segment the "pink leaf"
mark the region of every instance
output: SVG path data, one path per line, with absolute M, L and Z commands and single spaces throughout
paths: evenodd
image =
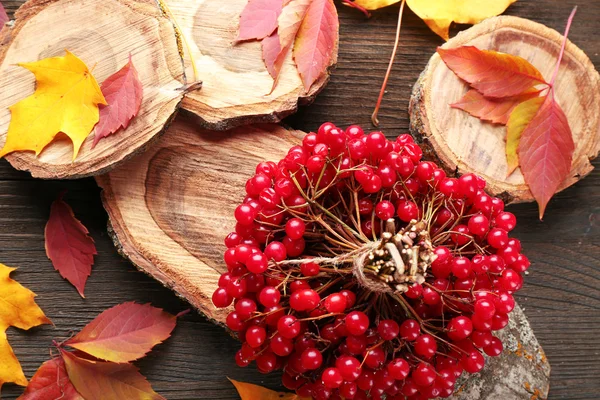
M 472 46 L 464 46 L 456 48 L 448 49 L 438 48 L 437 52 L 448 67 L 458 76 L 467 82 L 485 96 L 498 98 L 514 96 L 521 94 L 540 84 L 547 84 L 539 71 L 526 60 L 518 56 L 487 50 L 480 50 Z
M 104 360 L 120 363 L 132 361 L 141 358 L 151 350 L 153 346 L 160 343 L 169 337 L 176 324 L 176 317 L 148 304 L 143 305 L 129 302 L 118 305 L 105 311 L 85 327 L 75 336 L 68 340 L 65 344 L 98 358 Z
M 17 400 L 48 400 L 52 399 L 71 400 L 85 400 L 76 390 L 70 381 L 62 358 L 58 357 L 51 360 L 44 362 L 39 368 L 29 383 L 25 391 Z
M 99 121 L 95 128 L 95 134 L 93 146 L 97 144 L 99 140 L 108 136 L 114 133 L 121 128 L 126 128 L 131 120 L 139 111 L 142 102 L 143 92 L 143 87 L 133 63 L 130 55 L 129 61 L 124 67 L 109 77 L 102 83 L 101 88 L 103 94 L 108 104 L 100 107 Z
M 1 2 L 0 3 L 0 30 L 4 24 L 10 20 Z
M 535 91 L 515 96 L 500 99 L 494 98 L 487 98 L 477 91 L 472 88 L 458 101 L 450 106 L 467 112 L 471 115 L 480 119 L 494 123 L 506 125 L 510 115 L 514 108 L 522 102 L 538 96 L 539 92 Z
M 334 51 L 339 25 L 337 13 L 335 6 L 332 0 L 313 0 L 299 29 L 294 47 L 294 58 L 304 84 L 305 90 L 308 91 L 314 82 L 318 80 L 323 74 L 331 63 L 332 58 Z
M 146 379 L 135 366 L 127 363 L 121 364 L 83 359 L 78 357 L 74 354 L 66 351 L 61 351 L 61 355 L 64 361 L 69 378 L 75 388 L 87 400 L 164 400 L 164 398 L 156 393 Z
M 88 234 L 87 228 L 76 219 L 70 206 L 62 200 L 62 193 L 56 201 L 52 204 L 49 219 L 45 228 L 45 246 L 47 255 L 56 270 L 66 279 L 75 286 L 81 296 L 84 297 L 84 289 L 92 268 L 94 255 L 97 254 L 93 239 Z
M 278 19 L 278 36 L 279 34 L 281 52 L 287 53 L 298 33 L 298 31 L 306 14 L 311 4 L 311 0 L 291 0 L 283 9 L 281 14 Z
M 264 61 L 267 69 L 270 75 L 276 80 L 279 75 L 280 71 L 283 64 L 284 57 L 279 57 L 281 51 L 279 35 L 276 32 L 272 35 L 267 37 L 262 40 L 262 52 Z
M 240 17 L 240 27 L 237 41 L 242 41 L 255 39 L 260 40 L 272 34 L 277 28 L 278 17 L 281 13 L 283 5 L 283 0 L 249 0 Z
M 571 168 L 572 158 L 575 147 L 568 121 L 563 111 L 554 99 L 554 94 L 552 89 L 546 99 L 535 116 L 522 133 L 518 148 L 518 152 L 521 168 L 524 178 L 539 206 L 539 214 L 542 219 L 546 206 L 563 181 L 568 178 Z

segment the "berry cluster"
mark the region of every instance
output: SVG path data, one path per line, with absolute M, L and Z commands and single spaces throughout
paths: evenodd
M 485 193 L 485 181 L 473 174 L 449 178 L 434 162 L 422 161 L 422 150 L 407 133 L 391 142 L 380 131 L 367 134 L 357 125 L 343 130 L 327 122 L 317 132 L 306 135 L 301 146 L 294 146 L 279 163 L 261 162 L 246 185 L 246 199 L 235 209 L 236 230 L 227 236 L 224 258 L 228 271 L 221 276 L 212 300 L 221 309 L 235 304 L 226 322 L 244 343 L 236 356 L 237 365 L 246 366 L 253 361 L 262 373 L 283 369 L 283 384 L 300 395 L 317 399 L 428 399 L 450 396 L 461 373 L 477 373 L 484 367 L 484 355 L 497 356 L 504 350 L 501 341 L 491 333 L 505 327 L 514 305 L 513 293 L 522 287 L 522 276 L 531 263 L 521 252 L 520 242 L 508 235 L 517 222 L 513 214 L 504 211 L 504 202 Z

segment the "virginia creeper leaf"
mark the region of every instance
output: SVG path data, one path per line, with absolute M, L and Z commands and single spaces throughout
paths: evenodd
M 507 176 L 511 175 L 519 165 L 519 160 L 517 150 L 523 130 L 528 126 L 539 110 L 546 98 L 544 97 L 537 97 L 523 102 L 515 107 L 508 120 L 507 125 L 506 150 L 507 164 Z
M 283 65 L 284 57 L 279 57 L 281 51 L 279 35 L 276 32 L 272 35 L 267 37 L 262 40 L 262 49 L 263 59 L 265 63 L 267 69 L 270 75 L 275 79 L 278 77 L 282 66 Z
M 573 154 L 575 147 L 566 115 L 555 100 L 552 89 L 537 113 L 522 133 L 520 142 L 517 150 L 524 178 L 539 206 L 539 215 L 542 220 L 546 206 L 561 184 L 569 176 Z
M 126 129 L 132 118 L 138 114 L 142 102 L 143 92 L 143 87 L 130 55 L 129 61 L 124 67 L 109 77 L 102 83 L 101 88 L 103 94 L 108 104 L 100 107 L 99 116 L 99 121 L 95 128 L 95 134 L 93 147 L 97 144 L 99 140 L 112 134 L 121 128 Z
M 474 89 L 470 89 L 462 98 L 450 106 L 467 112 L 473 116 L 483 120 L 498 124 L 506 125 L 513 109 L 522 102 L 538 96 L 539 91 L 534 91 L 515 96 L 498 99 L 499 98 L 487 98 Z
M 468 83 L 486 97 L 501 98 L 515 96 L 531 90 L 534 86 L 546 83 L 539 70 L 522 57 L 489 50 L 480 50 L 473 46 L 463 46 L 458 48 L 448 49 L 438 48 L 437 52 L 445 63 L 455 74 Z
M 51 400 L 55 399 L 66 400 L 85 400 L 76 390 L 70 381 L 62 358 L 58 357 L 43 363 L 32 378 L 25 391 L 17 400 Z
M 280 45 L 281 51 L 287 53 L 293 43 L 295 38 L 308 10 L 312 0 L 292 0 L 283 8 L 278 20 L 278 33 L 280 41 Z
M 153 391 L 150 384 L 134 365 L 88 360 L 78 357 L 72 353 L 65 351 L 61 352 L 69 378 L 76 390 L 87 400 L 163 400 L 164 398 Z
M 476 24 L 487 18 L 501 14 L 507 9 L 509 5 L 518 0 L 496 0 L 492 1 L 472 0 L 407 0 L 407 4 L 416 15 L 423 19 L 430 29 L 444 39 L 448 41 L 449 35 L 449 27 L 452 22 L 464 24 Z M 355 0 L 355 3 L 369 10 L 373 10 L 385 7 L 399 2 L 402 0 Z
M 5 145 L 0 152 L 0 157 L 15 151 L 33 151 L 38 155 L 55 137 L 60 132 L 64 133 L 73 141 L 73 161 L 76 157 L 81 146 L 99 119 L 98 105 L 107 103 L 95 79 L 84 62 L 67 50 L 65 56 L 48 58 L 39 61 L 19 64 L 30 71 L 36 76 L 36 88 L 34 94 L 22 100 L 10 107 L 11 117 Z
M 72 209 L 63 199 L 63 193 L 56 199 L 51 206 L 50 216 L 45 228 L 45 243 L 46 253 L 55 268 L 63 278 L 70 282 L 77 290 L 83 298 L 86 282 L 91 273 L 94 257 L 97 253 L 93 239 L 89 235 L 87 228 L 75 217 Z
M 333 55 L 338 29 L 338 18 L 336 8 L 332 0 L 313 0 L 298 31 L 294 47 L 294 59 L 302 79 L 306 91 L 308 91 L 314 82 L 325 72 L 331 61 Z
M 228 378 L 236 388 L 242 400 L 302 400 L 302 398 L 293 393 L 277 392 L 257 385 L 241 382 Z
M 123 363 L 139 359 L 148 353 L 155 345 L 160 343 L 169 337 L 176 324 L 176 317 L 148 304 L 143 305 L 132 302 L 128 302 L 116 306 L 105 311 L 85 327 L 75 336 L 64 343 L 97 358 L 118 363 Z
M 0 30 L 4 24 L 10 20 L 1 2 L 0 3 Z
M 237 41 L 243 41 L 255 39 L 260 40 L 274 33 L 277 28 L 277 22 L 278 18 L 281 13 L 283 5 L 283 0 L 249 0 L 240 17 L 240 27 Z
M 43 324 L 50 324 L 51 322 L 35 302 L 35 294 L 18 283 L 9 277 L 10 273 L 16 269 L 0 264 L 0 390 L 4 383 L 12 382 L 22 386 L 27 386 L 27 380 L 23 373 L 19 362 L 13 352 L 7 340 L 6 329 L 10 326 L 25 330 Z

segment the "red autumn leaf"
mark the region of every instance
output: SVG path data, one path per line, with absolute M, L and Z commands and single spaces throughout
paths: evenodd
M 116 306 L 105 311 L 85 327 L 75 336 L 64 343 L 99 359 L 120 363 L 124 363 L 138 359 L 147 354 L 155 345 L 160 343 L 169 337 L 176 324 L 176 317 L 148 304 L 143 305 L 132 302 L 128 302 Z
M 561 184 L 570 174 L 573 153 L 575 148 L 570 128 L 565 114 L 555 100 L 552 89 L 546 99 L 535 116 L 522 133 L 518 149 L 518 154 L 523 176 L 539 206 L 540 219 L 542 218 L 546 207 L 550 199 L 556 192 Z
M 539 92 L 535 91 L 515 96 L 500 99 L 496 98 L 487 98 L 477 91 L 472 88 L 459 100 L 455 103 L 451 104 L 451 107 L 463 110 L 473 116 L 483 120 L 498 124 L 506 125 L 512 112 L 518 104 L 522 102 L 538 96 Z
M 59 357 L 57 357 L 42 364 L 29 383 L 25 391 L 17 400 L 51 400 L 55 399 L 66 400 L 85 400 L 76 390 L 69 380 L 63 359 Z
M 61 351 L 69 378 L 76 390 L 87 400 L 165 400 L 162 396 L 154 392 L 147 380 L 134 365 L 89 360 L 81 358 L 69 352 Z
M 262 40 L 262 49 L 263 59 L 265 63 L 267 69 L 270 75 L 276 80 L 279 75 L 282 65 L 283 65 L 284 57 L 279 57 L 281 51 L 279 35 L 276 32 L 272 35 L 267 37 Z
M 237 41 L 243 41 L 256 39 L 260 40 L 274 33 L 277 28 L 278 22 L 278 18 L 281 13 L 283 6 L 283 0 L 249 0 L 240 17 L 240 27 Z
M 304 84 L 305 90 L 309 90 L 312 85 L 324 73 L 331 62 L 338 33 L 338 18 L 336 8 L 332 0 L 313 0 L 299 29 L 294 47 L 294 59 Z
M 9 18 L 1 2 L 0 3 L 0 30 L 4 24 L 9 21 Z
M 129 61 L 124 67 L 109 77 L 102 83 L 101 88 L 103 94 L 108 104 L 105 106 L 101 106 L 99 113 L 99 120 L 95 128 L 94 146 L 102 139 L 116 132 L 121 128 L 126 129 L 132 118 L 137 115 L 141 106 L 143 94 L 143 87 L 133 63 L 130 55 Z
M 81 296 L 85 298 L 84 291 L 87 279 L 91 273 L 94 255 L 97 254 L 93 239 L 88 234 L 87 228 L 76 219 L 70 206 L 62 200 L 62 193 L 56 201 L 51 205 L 50 217 L 45 228 L 45 244 L 46 252 L 54 267 L 62 276 L 75 286 Z
M 471 45 L 450 49 L 437 48 L 437 52 L 448 67 L 458 76 L 467 82 L 485 96 L 497 98 L 515 96 L 525 92 L 540 84 L 548 85 L 539 71 L 526 60 L 518 56 L 487 50 L 480 50 Z

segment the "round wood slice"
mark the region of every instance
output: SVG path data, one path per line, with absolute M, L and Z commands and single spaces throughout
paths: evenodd
M 71 140 L 61 134 L 37 158 L 33 152 L 15 152 L 6 157 L 13 166 L 22 170 L 29 170 L 34 177 L 47 178 L 79 178 L 104 172 L 146 147 L 153 138 L 160 134 L 171 119 L 183 97 L 184 71 L 172 22 L 160 11 L 154 0 L 30 0 L 16 12 L 14 25 L 4 27 L 0 35 L 0 145 L 4 144 L 10 120 L 9 107 L 33 93 L 35 85 L 34 75 L 16 64 L 65 54 L 65 49 L 71 51 L 86 63 L 99 83 L 126 65 L 130 53 L 143 85 L 144 96 L 140 111 L 127 128 L 99 141 L 96 147 L 92 150 L 93 132 L 85 141 L 77 158 L 72 162 L 73 148 Z
M 282 69 L 278 83 L 274 91 L 270 94 L 273 84 L 273 80 L 266 68 L 263 60 L 261 43 L 256 41 L 234 44 L 239 28 L 240 15 L 249 0 L 164 0 L 177 22 L 182 35 L 189 46 L 190 54 L 184 44 L 184 57 L 186 68 L 186 75 L 191 83 L 194 75 L 191 65 L 190 56 L 194 58 L 198 71 L 197 80 L 202 82 L 202 90 L 195 90 L 186 94 L 182 104 L 183 108 L 192 112 L 199 116 L 198 121 L 203 127 L 216 130 L 226 130 L 237 126 L 254 123 L 277 122 L 296 111 L 299 104 L 309 104 L 329 80 L 329 70 L 306 92 L 300 78 L 290 52 Z M 337 63 L 338 38 L 336 39 L 331 68 Z
M 246 181 L 254 172 L 255 165 L 262 160 L 280 160 L 290 146 L 300 143 L 303 133 L 298 131 L 289 131 L 277 125 L 255 125 L 223 132 L 198 130 L 188 116 L 179 116 L 156 145 L 140 156 L 96 179 L 103 190 L 103 202 L 110 219 L 109 230 L 120 253 L 131 260 L 137 267 L 169 287 L 216 323 L 224 326 L 226 315 L 230 310 L 217 309 L 212 305 L 211 296 L 217 285 L 219 275 L 226 270 L 222 257 L 225 248 L 222 240 L 235 227 L 234 210 L 245 193 L 244 186 Z M 507 348 L 502 356 L 491 359 L 483 372 L 463 381 L 454 399 L 467 400 L 529 400 L 536 392 L 539 400 L 547 397 L 550 366 L 521 309 L 517 306 L 506 329 L 499 333 Z
M 278 125 L 255 125 L 222 132 L 199 130 L 191 119 L 181 115 L 172 125 L 158 143 L 143 154 L 105 175 L 97 177 L 97 182 L 103 189 L 103 203 L 109 215 L 113 238 L 120 252 L 138 267 L 175 291 L 208 317 L 221 324 L 225 323 L 226 311 L 215 309 L 211 301 L 219 276 L 226 268 L 222 256 L 225 249 L 223 238 L 235 228 L 234 210 L 245 194 L 245 182 L 253 173 L 257 163 L 264 160 L 280 160 L 290 147 L 300 142 L 303 134 L 296 131 L 289 131 Z
M 525 202 L 534 200 L 519 169 L 507 178 L 507 166 L 505 152 L 506 127 L 482 121 L 461 110 L 448 106 L 460 99 L 468 91 L 468 85 L 457 77 L 444 63 L 436 52 L 432 57 L 414 87 L 410 105 L 411 129 L 413 133 L 449 172 L 474 172 L 485 178 L 488 183 L 487 190 L 492 194 L 510 202 Z M 560 190 L 573 184 L 593 170 L 590 160 L 597 156 L 600 146 L 600 76 L 586 55 L 572 43 L 568 41 L 555 86 L 558 102 L 566 113 L 576 146 L 570 175 L 561 185 Z M 452 48 L 468 45 L 521 56 L 537 67 L 547 80 L 551 78 L 562 43 L 562 34 L 532 21 L 510 16 L 501 16 L 489 19 L 462 32 L 441 47 Z

